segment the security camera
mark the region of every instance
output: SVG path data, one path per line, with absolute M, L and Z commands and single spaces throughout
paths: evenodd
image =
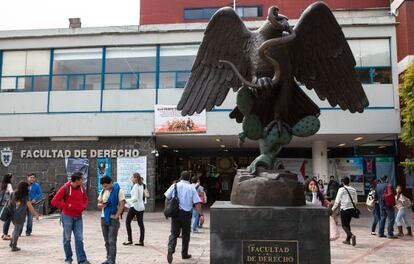
M 156 150 L 152 150 L 151 153 L 152 154 L 156 155 L 154 156 L 157 157 L 159 156 L 159 152 Z

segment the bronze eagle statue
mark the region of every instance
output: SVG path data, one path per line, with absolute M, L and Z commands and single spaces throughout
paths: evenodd
M 186 86 L 177 107 L 184 116 L 211 110 L 222 104 L 231 88 L 237 93 L 237 105 L 229 116 L 243 125 L 243 132 L 239 135 L 242 143 L 246 137 L 255 140 L 259 140 L 261 154 L 248 168 L 253 174 L 259 165 L 268 169 L 275 169 L 279 166 L 276 157 L 282 146 L 288 144 L 293 136 L 311 136 L 319 130 L 320 124 L 319 119 L 320 109 L 305 93 L 299 85 L 304 84 L 307 89 L 313 89 L 321 100 L 327 99 L 332 107 L 338 106 L 343 110 L 348 110 L 352 113 L 363 112 L 369 103 L 355 70 L 356 62 L 342 30 L 328 6 L 322 2 L 316 2 L 308 7 L 303 13 L 294 28 L 289 25 L 287 16 L 279 14 L 279 8 L 273 5 L 269 10 L 267 19 L 261 27 L 253 31 L 248 29 L 234 10 L 229 7 L 222 8 L 213 15 L 206 29 Z

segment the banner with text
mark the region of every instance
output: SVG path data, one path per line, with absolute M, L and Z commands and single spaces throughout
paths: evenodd
M 84 185 L 87 186 L 88 179 L 89 161 L 88 159 L 76 158 L 66 158 L 65 161 L 65 166 L 68 179 L 69 180 L 71 179 L 71 175 L 74 173 L 79 171 L 83 173 L 84 181 Z
M 183 117 L 180 111 L 178 111 L 175 105 L 155 105 L 155 133 L 204 133 L 207 131 L 206 126 L 206 110 L 199 114 L 195 113 L 195 114 L 191 116 L 187 116 Z
M 130 179 L 133 173 L 138 172 L 142 177 L 145 185 L 147 181 L 147 156 L 142 156 L 137 158 L 117 158 L 117 181 L 120 186 L 124 191 L 126 196 L 130 196 L 130 192 L 132 187 L 132 183 Z
M 97 159 L 96 160 L 96 165 L 97 185 L 97 190 L 98 196 L 102 189 L 102 185 L 100 183 L 100 179 L 105 176 L 112 176 L 111 169 L 112 158 L 99 158 Z

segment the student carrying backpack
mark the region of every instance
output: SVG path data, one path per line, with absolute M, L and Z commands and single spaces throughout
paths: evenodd
M 384 192 L 383 196 L 384 202 L 386 207 L 391 208 L 393 208 L 394 207 L 396 203 L 394 194 L 393 189 L 391 184 L 388 184 Z

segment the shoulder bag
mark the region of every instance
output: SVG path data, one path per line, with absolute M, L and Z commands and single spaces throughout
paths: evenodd
M 353 207 L 352 217 L 355 218 L 359 218 L 360 216 L 360 210 L 356 208 L 356 207 L 354 203 L 351 195 L 350 194 L 349 190 L 345 187 L 343 187 L 347 192 L 351 200 L 352 204 L 354 208 Z
M 174 188 L 175 195 L 169 200 L 167 205 L 165 209 L 164 208 L 164 213 L 165 217 L 169 217 L 173 218 L 177 216 L 179 212 L 179 201 L 177 187 L 177 183 L 176 185 L 175 183 Z

